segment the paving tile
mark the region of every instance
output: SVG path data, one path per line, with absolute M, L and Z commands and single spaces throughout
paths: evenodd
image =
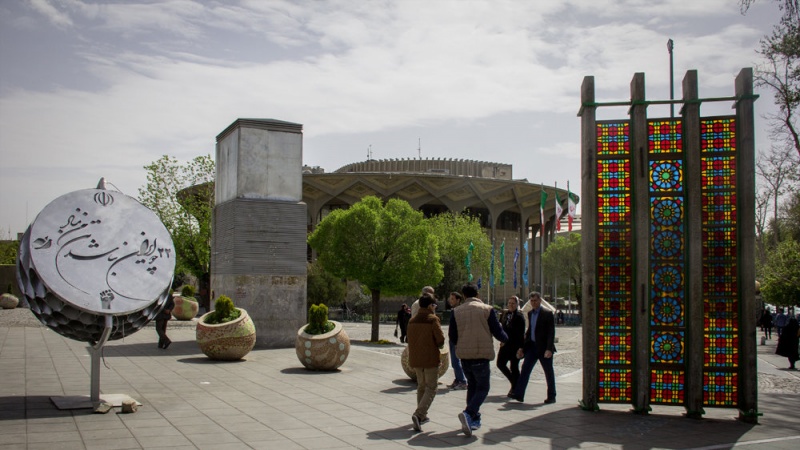
M 136 449 L 142 449 L 141 445 L 133 438 L 123 438 L 121 439 L 107 439 L 89 440 L 85 441 L 85 450 L 113 450 Z

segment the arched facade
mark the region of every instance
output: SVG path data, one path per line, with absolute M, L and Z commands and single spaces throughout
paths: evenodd
M 304 169 L 302 197 L 308 208 L 308 231 L 313 231 L 318 223 L 332 210 L 349 207 L 366 196 L 373 195 L 383 199 L 396 198 L 406 200 L 414 208 L 429 216 L 445 212 L 467 212 L 478 217 L 490 238 L 498 245 L 506 239 L 506 267 L 512 267 L 514 248 L 518 246 L 521 254 L 525 240 L 537 234 L 541 224 L 540 207 L 542 189 L 546 192 L 548 201 L 544 209 L 546 235 L 552 232 L 555 221 L 555 205 L 556 191 L 566 215 L 567 190 L 531 183 L 526 180 L 513 180 L 512 165 L 470 160 L 440 159 L 402 159 L 370 160 L 349 164 L 331 173 L 323 173 L 319 170 Z M 529 273 L 534 275 L 528 279 L 533 287 L 540 284 L 538 270 L 538 252 L 533 253 L 534 245 L 528 245 L 531 250 Z M 518 269 L 521 274 L 525 258 L 520 256 Z M 499 295 L 512 295 L 515 291 L 510 287 Z M 525 295 L 527 287 L 523 286 L 515 292 Z

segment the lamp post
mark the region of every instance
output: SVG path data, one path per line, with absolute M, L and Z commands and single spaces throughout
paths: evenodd
M 673 63 L 673 55 L 674 41 L 670 38 L 667 43 L 667 48 L 669 53 L 670 67 L 670 100 L 674 100 L 674 86 Z M 670 102 L 670 117 L 674 119 L 674 104 Z

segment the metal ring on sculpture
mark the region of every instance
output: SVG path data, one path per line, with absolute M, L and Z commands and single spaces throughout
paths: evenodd
M 65 337 L 92 343 L 98 342 L 105 328 L 106 317 L 111 316 L 112 330 L 108 340 L 119 339 L 140 329 L 156 316 L 166 302 L 174 275 L 175 251 L 170 234 L 154 213 L 134 199 L 119 192 L 102 189 L 87 189 L 68 193 L 54 200 L 43 209 L 26 231 L 20 243 L 17 261 L 17 282 L 34 315 L 44 324 Z

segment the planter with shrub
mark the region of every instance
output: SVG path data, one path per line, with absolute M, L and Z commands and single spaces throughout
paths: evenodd
M 339 368 L 347 359 L 350 349 L 350 340 L 341 323 L 334 321 L 328 320 L 328 308 L 323 304 L 311 306 L 309 310 L 309 323 L 298 330 L 296 344 L 296 354 L 301 363 L 309 370 L 326 371 L 333 371 Z
M 196 299 L 194 298 L 195 290 L 194 286 L 190 285 L 184 285 L 181 290 L 181 294 L 172 298 L 175 304 L 171 314 L 178 320 L 187 321 L 196 317 L 199 309 L 199 305 Z
M 244 309 L 234 307 L 233 301 L 229 297 L 222 295 L 215 301 L 214 310 L 200 317 L 197 322 L 196 331 L 196 340 L 201 350 L 208 357 L 215 360 L 239 360 L 249 353 L 255 345 L 256 339 L 256 332 L 254 324 Z

